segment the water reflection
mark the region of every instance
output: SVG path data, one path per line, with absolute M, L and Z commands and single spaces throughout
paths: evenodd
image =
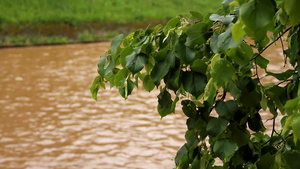
M 185 118 L 178 109 L 177 114 L 168 116 L 161 120 L 156 110 L 158 90 L 150 93 L 138 89 L 126 101 L 118 95 L 117 90 L 101 90 L 98 103 L 93 100 L 89 91 L 89 87 L 96 73 L 96 64 L 100 57 L 109 47 L 108 42 L 98 44 L 73 45 L 0 49 L 0 66 L 0 168 L 99 168 L 103 169 L 124 168 L 173 168 L 175 163 L 171 160 L 184 142 L 184 134 L 186 129 Z M 274 46 L 265 53 L 272 63 L 268 70 L 277 70 L 282 69 L 282 62 L 283 58 L 280 47 Z M 271 114 L 263 111 L 263 119 L 273 118 Z M 264 122 L 267 127 L 273 126 L 271 121 Z M 274 81 L 267 77 L 265 81 Z

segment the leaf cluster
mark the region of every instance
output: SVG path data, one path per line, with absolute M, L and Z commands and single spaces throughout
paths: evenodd
M 138 85 L 141 80 L 142 88 L 149 92 L 155 88 L 160 88 L 157 110 L 162 117 L 175 112 L 175 104 L 181 100 L 182 110 L 187 117 L 186 142 L 177 153 L 175 160 L 177 168 L 299 168 L 299 163 L 295 159 L 300 157 L 299 141 L 300 135 L 300 90 L 299 85 L 300 63 L 300 13 L 297 9 L 300 5 L 299 0 L 224 0 L 222 10 L 204 16 L 194 10 L 189 17 L 178 16 L 170 20 L 165 26 L 159 25 L 153 28 L 135 31 L 127 36 L 119 35 L 112 40 L 110 50 L 100 60 L 98 64 L 98 75 L 94 80 L 91 90 L 94 99 L 97 99 L 97 94 L 100 87 L 105 88 L 105 82 L 109 82 L 111 87 L 117 87 L 121 95 L 126 99 Z M 276 41 L 285 39 L 288 43 L 287 49 L 283 49 L 284 57 L 291 69 L 279 72 L 272 72 L 268 70 L 269 60 L 264 56 L 263 52 Z M 274 124 L 270 135 L 264 133 L 266 129 L 262 121 L 261 112 L 267 110 L 273 115 Z M 276 83 L 263 83 L 257 69 L 262 69 L 266 75 L 274 78 Z M 281 117 L 282 129 L 275 129 L 275 119 Z M 214 163 L 217 157 L 223 162 L 222 167 Z

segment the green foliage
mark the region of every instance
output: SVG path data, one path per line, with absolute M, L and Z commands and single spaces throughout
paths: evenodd
M 36 0 L 13 0 L 15 1 L 7 0 L 0 0 L 0 23 L 14 23 L 18 24 L 23 23 L 61 23 L 78 24 L 88 22 L 113 23 L 125 23 L 131 21 L 137 21 L 160 20 L 171 18 L 175 15 L 179 14 L 178 11 L 182 14 L 188 13 L 189 10 L 200 10 L 208 12 L 212 9 L 216 9 L 218 4 L 212 3 L 208 0 L 196 1 L 198 0 L 187 0 L 183 2 L 176 0 L 163 1 L 149 0 L 145 1 L 131 0 L 75 0 L 77 1 L 69 0 L 60 1 L 54 0 L 42 0 L 44 1 Z M 221 0 L 217 0 L 216 2 L 221 2 Z
M 177 168 L 295 168 L 299 168 L 299 164 L 296 159 L 300 157 L 300 85 L 299 81 L 300 69 L 300 40 L 299 35 L 300 29 L 298 12 L 293 5 L 297 5 L 299 1 L 289 0 L 276 1 L 262 0 L 224 0 L 222 9 L 215 13 L 204 16 L 195 11 L 191 12 L 191 18 L 177 17 L 169 21 L 165 27 L 159 26 L 137 31 L 124 38 L 120 35 L 113 40 L 111 48 L 105 56 L 100 59 L 98 66 L 99 77 L 97 76 L 91 88 L 92 94 L 95 99 L 100 86 L 104 87 L 103 81 L 113 82 L 110 87 L 126 88 L 119 91 L 123 97 L 127 98 L 140 79 L 143 83 L 143 88 L 148 91 L 152 91 L 155 87 L 160 87 L 161 91 L 158 97 L 158 112 L 162 117 L 175 112 L 175 105 L 181 98 L 182 111 L 187 117 L 186 142 L 177 153 L 175 160 Z M 289 45 L 287 49 L 283 49 L 291 68 L 285 71 L 273 72 L 268 69 L 269 63 L 262 52 L 279 39 L 286 39 Z M 282 129 L 270 128 L 271 135 L 264 134 L 266 129 L 262 121 L 261 112 L 268 110 L 274 116 L 271 120 L 275 123 L 276 118 L 281 118 Z M 263 83 L 257 70 L 260 66 L 267 76 L 273 77 L 274 83 Z M 219 167 L 215 162 L 216 157 L 221 159 L 223 164 Z M 273 41 L 269 43 L 267 32 L 272 34 Z M 196 21 L 192 18 L 202 19 Z

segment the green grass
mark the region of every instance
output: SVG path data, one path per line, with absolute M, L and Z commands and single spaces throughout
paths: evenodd
M 209 0 L 170 0 L 166 1 L 150 0 L 0 0 L 0 22 L 5 23 L 10 23 L 19 24 L 24 23 L 65 22 L 76 24 L 86 22 L 95 22 L 108 23 L 112 22 L 121 23 L 125 23 L 129 21 L 137 21 L 156 20 L 173 18 L 175 16 L 179 14 L 186 14 L 190 11 L 195 10 L 204 13 L 220 8 L 219 4 L 222 0 L 213 1 Z
M 0 0 L 0 44 L 5 41 L 11 44 L 15 43 L 19 38 L 24 44 L 24 37 L 30 37 L 34 36 L 33 40 L 37 36 L 44 37 L 49 37 L 46 43 L 51 43 L 51 38 L 58 35 L 79 41 L 90 41 L 108 38 L 117 32 L 122 33 L 130 31 L 139 27 L 145 27 L 149 24 L 154 25 L 160 23 L 164 23 L 169 19 L 179 15 L 184 15 L 189 14 L 189 11 L 198 11 L 203 14 L 208 12 L 212 12 L 221 7 L 219 5 L 222 0 L 210 1 L 212 0 L 170 0 L 166 1 L 150 0 Z M 60 40 L 53 40 L 56 42 Z M 41 40 L 43 43 L 45 40 Z

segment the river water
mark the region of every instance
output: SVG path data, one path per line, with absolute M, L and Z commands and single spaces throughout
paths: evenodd
M 152 169 L 156 168 L 165 169 L 174 167 L 174 157 L 177 151 L 184 142 L 185 124 L 186 118 L 181 114 L 179 105 L 176 113 L 161 119 L 156 109 L 158 90 L 148 93 L 141 89 L 137 90 L 125 101 L 118 93 L 116 89 L 100 89 L 98 101 L 92 100 L 89 88 L 96 74 L 98 58 L 109 48 L 109 43 L 95 43 L 93 44 L 79 44 L 56 46 L 13 48 L 0 49 L 0 168 L 34 169 L 53 168 L 57 169 L 82 168 L 90 169 L 94 168 L 109 169 L 121 168 Z M 282 66 L 281 48 L 277 46 L 269 51 L 268 57 L 273 62 L 269 70 L 280 70 Z M 264 111 L 263 118 L 268 119 L 272 118 L 271 114 Z M 265 125 L 270 127 L 273 123 L 264 121 Z

